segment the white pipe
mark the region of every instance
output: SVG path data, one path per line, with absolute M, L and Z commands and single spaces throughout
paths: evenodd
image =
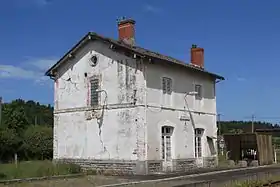
M 227 151 L 226 154 L 226 160 L 228 160 L 228 155 L 230 152 L 231 151 Z
M 274 149 L 274 162 L 277 163 L 277 154 L 275 148 Z

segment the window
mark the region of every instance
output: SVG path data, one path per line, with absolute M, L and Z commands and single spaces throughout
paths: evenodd
M 95 78 L 90 81 L 91 89 L 91 106 L 95 106 L 99 104 L 99 91 L 98 93 L 99 85 L 99 79 Z
M 164 128 L 163 126 L 161 130 L 162 138 L 162 159 L 164 159 L 166 161 L 170 161 L 171 159 L 171 138 L 173 131 L 173 127 L 164 126 Z
M 195 157 L 198 158 L 202 157 L 202 144 L 201 140 L 202 140 L 203 129 L 195 129 Z
M 208 146 L 210 150 L 211 155 L 215 155 L 216 154 L 216 150 L 215 145 L 213 138 L 207 136 L 207 140 Z
M 167 77 L 163 77 L 162 80 L 162 92 L 161 101 L 163 106 L 170 107 L 172 106 L 172 79 Z
M 166 94 L 171 95 L 172 91 L 172 80 L 171 78 L 163 77 L 162 80 L 162 86 L 163 94 Z
M 197 94 L 195 96 L 196 99 L 202 99 L 202 86 L 198 84 L 196 84 L 195 87 L 195 91 Z

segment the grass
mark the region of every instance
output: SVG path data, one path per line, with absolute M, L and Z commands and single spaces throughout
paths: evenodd
M 29 178 L 41 177 L 50 176 L 71 174 L 75 174 L 82 173 L 81 168 L 74 164 L 55 164 L 50 161 L 28 161 L 24 162 L 19 162 L 17 166 L 13 163 L 7 164 L 0 164 L 0 180 L 18 179 Z M 89 187 L 101 185 L 112 184 L 123 182 L 128 182 L 134 180 L 125 179 L 114 177 L 94 175 L 83 175 L 77 178 L 69 178 L 46 180 L 32 181 L 28 182 L 12 183 L 8 184 L 0 183 L 0 187 L 38 187 L 36 186 L 45 187 L 51 186 L 56 187 L 65 187 L 78 186 Z M 86 174 L 96 174 L 93 170 Z
M 15 163 L 4 164 L 0 164 L 0 180 L 5 180 L 23 178 L 41 177 L 46 176 L 63 175 L 70 174 L 74 174 L 81 173 L 81 169 L 79 166 L 72 164 L 54 164 L 53 162 L 49 161 L 45 160 L 47 161 L 31 161 L 19 162 L 16 166 Z
M 280 176 L 276 175 L 274 176 L 272 176 L 266 179 L 260 180 L 249 180 L 241 182 L 237 182 L 231 187 L 261 187 L 266 184 L 278 181 L 280 180 Z
M 100 176 L 96 175 L 91 175 L 89 176 L 84 176 L 76 178 L 61 179 L 47 180 L 37 181 L 27 182 L 8 184 L 0 184 L 0 187 L 80 187 L 78 186 L 85 187 L 89 187 L 105 185 L 112 184 L 121 183 L 132 182 L 133 180 L 117 178 L 117 177 Z

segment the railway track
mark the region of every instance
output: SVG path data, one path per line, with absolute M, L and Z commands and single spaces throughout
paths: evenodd
M 265 187 L 263 186 L 272 187 L 278 187 L 279 186 L 280 187 L 280 180 L 276 181 L 264 184 L 264 185 L 261 186 Z

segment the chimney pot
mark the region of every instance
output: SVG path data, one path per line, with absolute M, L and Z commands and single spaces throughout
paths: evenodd
M 197 67 L 204 69 L 204 49 L 199 47 L 196 46 L 198 45 L 193 44 L 191 48 L 191 64 Z
M 118 26 L 119 40 L 125 42 L 126 44 L 133 45 L 135 44 L 135 23 L 136 23 L 133 19 L 129 19 L 123 18 L 122 19 L 118 21 Z

